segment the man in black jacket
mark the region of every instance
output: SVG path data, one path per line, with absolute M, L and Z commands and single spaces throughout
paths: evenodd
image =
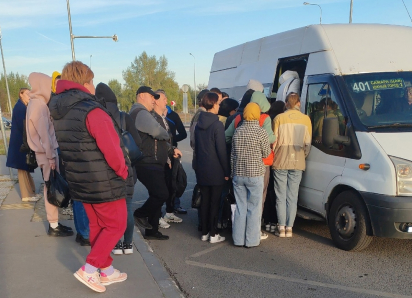
M 165 124 L 162 117 L 155 117 L 150 113 L 154 107 L 155 101 L 160 98 L 159 94 L 154 93 L 150 87 L 142 86 L 136 92 L 136 102 L 132 107 L 130 111 L 130 116 L 134 119 L 136 127 L 142 140 L 142 145 L 141 149 L 144 156 L 135 167 L 138 180 L 148 189 L 149 197 L 142 207 L 136 209 L 134 213 L 135 223 L 139 226 L 145 229 L 145 238 L 148 239 L 166 240 L 170 237 L 163 235 L 158 230 L 159 219 L 161 216 L 161 208 L 169 194 L 165 177 L 165 168 L 170 157 L 175 156 L 182 155 L 178 149 L 174 149 L 170 143 L 170 136 L 168 132 L 165 128 Z

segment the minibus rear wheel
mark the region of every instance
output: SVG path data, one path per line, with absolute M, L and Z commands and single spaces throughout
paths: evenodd
M 364 249 L 369 245 L 372 240 L 372 237 L 367 235 L 367 226 L 369 223 L 369 217 L 366 208 L 358 195 L 352 191 L 344 191 L 338 195 L 332 203 L 329 213 L 328 219 L 328 224 L 332 239 L 336 246 L 341 249 L 348 251 L 359 251 Z

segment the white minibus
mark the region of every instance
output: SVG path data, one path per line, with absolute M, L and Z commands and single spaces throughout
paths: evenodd
M 215 54 L 211 70 L 208 86 L 219 88 L 238 100 L 245 93 L 248 80 L 255 79 L 262 83 L 268 96 L 276 97 L 280 75 L 287 70 L 296 71 L 301 79 L 301 111 L 310 117 L 313 128 L 312 149 L 306 161 L 306 168 L 300 186 L 298 203 L 299 207 L 298 215 L 305 218 L 326 220 L 334 243 L 339 248 L 350 251 L 358 251 L 367 247 L 373 236 L 408 239 L 412 239 L 412 42 L 412 28 L 403 26 L 368 24 L 335 24 L 331 25 L 313 25 L 269 36 L 233 47 Z

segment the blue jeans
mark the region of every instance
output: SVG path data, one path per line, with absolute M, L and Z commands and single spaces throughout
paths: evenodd
M 179 197 L 176 197 L 174 200 L 174 208 L 175 210 L 181 207 L 181 202 Z
M 274 188 L 276 196 L 276 207 L 278 220 L 278 224 L 281 226 L 293 227 L 296 216 L 298 196 L 299 186 L 302 176 L 303 170 L 273 170 L 274 182 Z
M 132 198 L 126 198 L 127 214 L 127 226 L 124 235 L 124 242 L 127 244 L 131 244 L 133 240 L 134 224 L 133 212 L 134 212 L 132 204 Z
M 82 202 L 77 201 L 73 200 L 73 213 L 75 228 L 77 232 L 78 233 L 85 239 L 89 239 L 89 221 L 85 210 Z
M 249 247 L 260 245 L 261 232 L 260 232 L 262 209 L 262 197 L 264 182 L 264 176 L 254 177 L 249 177 L 233 176 L 233 183 L 234 193 L 236 200 L 236 209 L 234 219 L 232 235 L 235 245 L 241 246 L 245 245 Z

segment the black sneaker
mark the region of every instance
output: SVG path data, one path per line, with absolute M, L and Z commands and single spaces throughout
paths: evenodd
M 134 219 L 135 225 L 142 228 L 142 229 L 146 229 L 149 230 L 153 228 L 149 222 L 148 221 L 146 217 L 136 217 L 134 214 Z
M 127 244 L 126 242 L 123 242 L 123 248 L 124 254 L 132 254 L 133 252 L 133 244 L 129 243 L 131 244 Z
M 174 211 L 179 214 L 187 214 L 187 210 L 184 209 L 180 207 L 178 209 L 177 207 Z
M 122 243 L 120 240 L 116 245 L 112 251 L 113 254 L 115 255 L 119 255 L 123 254 L 123 248 Z
M 144 238 L 148 240 L 168 240 L 170 236 L 164 235 L 160 232 L 159 231 L 153 234 L 145 235 Z
M 90 241 L 88 238 L 84 238 L 81 234 L 77 233 L 76 238 L 76 242 L 80 244 L 82 246 L 91 246 Z
M 60 225 L 54 229 L 49 225 L 49 228 L 47 233 L 49 236 L 56 237 L 62 237 L 71 236 L 74 234 L 72 230 L 68 230 L 63 228 Z
M 73 229 L 71 227 L 65 226 L 59 223 L 58 222 L 58 226 L 62 229 L 66 231 L 72 231 Z

